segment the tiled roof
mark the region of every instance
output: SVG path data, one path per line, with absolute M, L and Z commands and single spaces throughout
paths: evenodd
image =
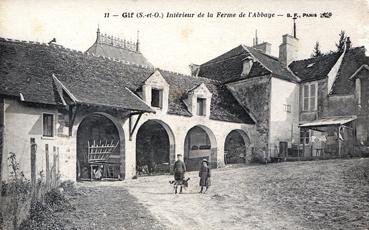
M 262 52 L 251 47 L 241 45 L 201 65 L 200 66 L 199 76 L 218 80 L 224 82 L 229 82 L 255 77 L 266 75 L 272 73 L 274 77 L 293 82 L 298 82 L 299 80 L 293 73 L 286 68 L 279 62 L 277 58 L 263 53 Z M 251 69 L 249 74 L 245 77 L 241 76 L 243 65 L 243 60 L 247 57 L 254 57 L 255 61 Z
M 53 74 L 81 103 L 103 105 L 143 111 L 151 111 L 150 107 L 131 92 L 137 92 L 151 74 L 155 71 L 154 69 L 86 54 L 55 45 L 38 44 L 27 42 L 0 40 L 0 95 L 19 97 L 19 93 L 23 94 L 26 101 L 56 105 L 62 104 L 57 92 L 55 83 L 52 78 Z M 169 104 L 168 113 L 186 116 L 191 116 L 183 100 L 188 90 L 203 82 L 213 94 L 211 106 L 210 119 L 253 124 L 252 120 L 226 88 L 217 81 L 199 77 L 193 77 L 163 70 L 159 70 L 170 86 L 169 94 Z
M 191 116 L 186 106 L 183 101 L 187 95 L 188 92 L 202 83 L 204 83 L 212 94 L 210 114 L 210 118 L 216 120 L 228 121 L 253 124 L 254 122 L 236 100 L 226 87 L 226 86 L 217 81 L 205 78 L 189 76 L 163 70 L 159 70 L 164 78 L 170 86 L 169 93 L 169 104 L 168 113 L 186 116 Z
M 124 64 L 97 57 L 86 55 L 81 52 L 73 51 L 54 45 L 38 44 L 0 39 L 0 94 L 8 96 L 12 96 L 19 97 L 21 92 L 25 101 L 39 103 L 55 105 L 61 105 L 61 100 L 57 92 L 55 83 L 53 80 L 53 74 L 61 81 L 76 98 L 79 103 L 84 104 L 93 104 L 139 111 L 153 111 L 141 99 L 125 88 L 128 84 L 123 76 L 128 73 L 141 68 L 132 66 L 128 69 Z M 139 71 L 141 74 L 135 77 L 139 79 L 153 70 L 145 69 L 146 73 Z
M 295 61 L 290 64 L 289 67 L 294 73 L 296 75 L 300 78 L 302 82 L 313 81 L 322 79 L 326 78 L 328 74 L 334 65 L 337 61 L 341 54 L 342 53 L 331 53 L 318 57 Z
M 356 47 L 354 48 L 348 49 L 344 55 L 341 65 L 338 71 L 336 79 L 333 85 L 331 94 L 342 95 L 352 94 L 355 86 L 353 81 L 349 79 L 352 74 L 363 64 L 369 63 L 365 54 L 365 47 Z M 313 81 L 322 79 L 326 78 L 328 74 L 332 68 L 335 64 L 342 53 L 335 52 L 324 55 L 320 57 L 307 59 L 293 62 L 289 66 L 292 71 L 304 82 Z
M 336 79 L 333 85 L 331 94 L 342 95 L 353 94 L 355 87 L 355 82 L 349 79 L 362 64 L 368 64 L 368 57 L 365 56 L 365 47 L 357 47 L 347 51 L 342 60 L 341 67 L 338 72 Z
M 129 50 L 121 47 L 117 47 L 112 45 L 104 44 L 95 42 L 86 52 L 99 56 L 109 57 L 115 59 L 126 61 L 130 63 L 147 66 L 149 67 L 153 67 L 153 65 L 144 57 L 142 53 Z

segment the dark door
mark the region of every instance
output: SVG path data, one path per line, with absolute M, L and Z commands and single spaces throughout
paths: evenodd
M 286 142 L 279 142 L 279 157 L 286 157 L 287 155 L 288 147 L 288 143 Z

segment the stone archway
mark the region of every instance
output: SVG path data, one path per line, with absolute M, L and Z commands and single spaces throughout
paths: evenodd
M 187 133 L 185 138 L 184 149 L 184 158 L 188 171 L 198 170 L 201 164 L 202 159 L 207 159 L 209 162 L 211 167 L 216 168 L 217 166 L 217 144 L 215 136 L 211 130 L 207 127 L 202 125 L 198 125 L 191 128 Z
M 136 170 L 138 175 L 148 175 L 168 173 L 170 172 L 174 163 L 175 157 L 175 142 L 174 135 L 171 129 L 167 124 L 160 120 L 153 119 L 149 120 L 142 124 L 138 130 L 136 138 Z
M 97 112 L 85 116 L 80 123 L 77 130 L 77 159 L 76 164 L 77 180 L 82 180 L 91 179 L 91 171 L 97 166 L 90 163 L 88 159 L 89 146 L 95 145 L 96 146 L 101 146 L 101 151 L 103 151 L 103 146 L 107 146 L 109 144 L 114 144 L 118 146 L 111 153 L 107 159 L 101 164 L 103 169 L 103 178 L 115 179 L 119 179 L 121 180 L 125 178 L 125 142 L 123 129 L 115 117 L 109 114 L 101 112 Z M 96 149 L 97 153 L 100 149 Z
M 225 164 L 247 163 L 247 160 L 249 149 L 247 148 L 251 145 L 250 139 L 245 131 L 238 129 L 234 130 L 232 130 L 227 136 L 225 140 L 224 149 L 224 158 Z

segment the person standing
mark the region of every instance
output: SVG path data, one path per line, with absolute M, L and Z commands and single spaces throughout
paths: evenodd
M 201 189 L 199 193 L 206 193 L 211 183 L 210 182 L 210 178 L 211 174 L 207 159 L 203 159 L 202 162 L 202 164 L 199 173 L 200 181 L 199 185 L 201 186 Z M 204 189 L 205 186 L 205 191 L 203 191 Z
M 186 168 L 185 164 L 182 159 L 182 155 L 181 154 L 177 154 L 177 160 L 174 164 L 174 169 L 173 167 L 174 175 L 175 182 L 177 186 L 175 186 L 175 195 L 177 192 L 177 187 L 180 186 L 180 190 L 179 193 L 182 193 L 182 188 L 184 177 L 184 173 L 186 172 Z

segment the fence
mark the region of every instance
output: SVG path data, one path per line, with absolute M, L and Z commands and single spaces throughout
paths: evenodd
M 45 194 L 53 188 L 59 187 L 59 149 L 57 146 L 53 146 L 51 152 L 48 144 L 45 144 L 45 166 L 46 164 L 45 173 L 42 169 L 37 173 L 37 159 L 40 155 L 38 150 L 38 146 L 34 138 L 30 138 L 30 158 L 31 176 L 30 180 L 25 177 L 19 165 L 17 157 L 15 153 L 9 153 L 9 165 L 1 164 L 5 167 L 9 167 L 9 179 L 5 182 L 1 181 L 0 204 L 0 229 L 17 229 L 22 221 L 26 219 L 29 214 L 31 206 L 31 203 L 35 201 L 44 202 Z

